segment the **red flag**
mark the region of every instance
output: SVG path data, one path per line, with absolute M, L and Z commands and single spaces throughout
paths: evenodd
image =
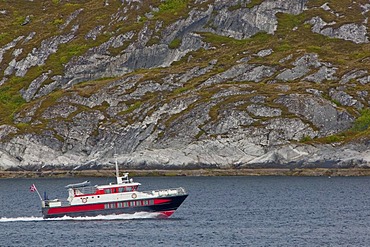
M 30 189 L 31 192 L 33 192 L 37 190 L 35 185 L 33 184 L 32 184 L 29 189 Z

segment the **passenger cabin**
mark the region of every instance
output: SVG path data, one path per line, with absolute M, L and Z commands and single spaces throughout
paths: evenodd
M 139 186 L 141 184 L 137 182 L 133 182 L 133 179 L 128 177 L 128 173 L 126 173 L 121 177 L 117 177 L 117 184 L 110 183 L 109 185 L 97 186 L 90 186 L 90 182 L 86 181 L 81 183 L 67 185 L 66 187 L 69 191 L 69 201 L 71 201 L 73 197 L 77 197 L 91 195 L 100 195 L 117 193 L 132 192 L 137 191 Z

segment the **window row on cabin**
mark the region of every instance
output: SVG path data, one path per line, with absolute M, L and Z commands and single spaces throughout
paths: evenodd
M 105 209 L 124 208 L 127 207 L 141 206 L 145 206 L 154 205 L 154 200 L 139 200 L 135 201 L 126 202 L 110 203 L 106 203 L 104 206 Z
M 127 187 L 112 188 L 104 189 L 105 194 L 115 193 L 119 193 L 126 192 L 136 191 L 138 186 L 125 186 Z

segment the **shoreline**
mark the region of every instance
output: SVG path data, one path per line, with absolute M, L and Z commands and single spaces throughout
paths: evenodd
M 131 177 L 149 177 L 172 176 L 249 176 L 305 176 L 318 177 L 322 176 L 333 177 L 337 177 L 342 176 L 349 177 L 370 176 L 370 168 L 297 168 L 293 169 L 285 168 L 247 168 L 243 169 L 190 169 L 168 170 L 164 169 L 146 170 L 136 170 L 132 169 L 123 171 L 120 172 L 129 172 Z M 0 179 L 17 178 L 57 178 L 80 177 L 115 177 L 115 170 L 111 169 L 101 169 L 99 170 L 89 170 L 73 171 L 69 170 L 27 171 L 0 171 Z

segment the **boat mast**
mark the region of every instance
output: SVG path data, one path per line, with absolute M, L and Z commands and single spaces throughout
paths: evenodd
M 118 166 L 117 157 L 115 161 L 116 170 L 116 174 L 117 184 L 119 184 L 120 183 L 119 178 L 119 170 Z

